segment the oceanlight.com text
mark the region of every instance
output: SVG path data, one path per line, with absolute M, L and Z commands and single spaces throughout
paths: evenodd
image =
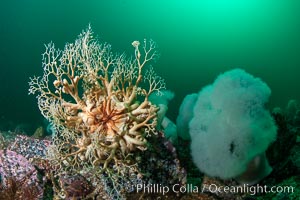
M 167 186 L 160 184 L 137 184 L 135 187 L 137 193 L 160 194 L 164 195 L 170 192 L 177 193 L 202 193 L 206 192 L 211 193 L 227 193 L 238 194 L 247 193 L 251 195 L 261 194 L 268 193 L 294 193 L 295 189 L 293 186 L 274 186 L 258 185 L 260 184 L 254 185 L 250 185 L 246 184 L 237 186 L 222 186 L 214 184 L 205 184 L 201 187 L 190 184 L 184 185 L 175 184 L 171 186 Z
M 251 195 L 261 194 L 266 193 L 294 193 L 295 188 L 292 186 L 274 186 L 258 185 L 260 184 L 250 186 L 247 184 L 246 184 L 239 186 L 219 186 L 215 184 L 211 184 L 209 185 L 204 185 L 202 191 L 202 192 L 207 191 L 211 192 L 212 193 L 247 193 Z

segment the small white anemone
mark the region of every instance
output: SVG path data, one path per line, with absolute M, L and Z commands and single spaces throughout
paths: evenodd
M 138 41 L 133 41 L 132 43 L 133 47 L 138 48 L 138 47 L 140 44 L 140 42 Z

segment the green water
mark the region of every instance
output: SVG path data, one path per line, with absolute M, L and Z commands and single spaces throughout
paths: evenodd
M 256 76 L 260 77 L 272 88 L 272 95 L 270 101 L 270 107 L 277 106 L 284 106 L 290 98 L 300 99 L 299 87 L 300 83 L 300 1 L 296 0 L 132 0 L 81 0 L 9 0 L 0 2 L 0 64 L 1 68 L 0 79 L 0 89 L 1 93 L 0 102 L 0 123 L 28 123 L 37 126 L 43 122 L 34 97 L 27 95 L 28 85 L 28 78 L 33 75 L 42 75 L 41 55 L 44 51 L 44 44 L 53 41 L 58 47 L 63 48 L 65 42 L 72 42 L 81 31 L 90 23 L 101 40 L 112 44 L 113 50 L 128 53 L 134 53 L 130 42 L 147 38 L 151 38 L 157 42 L 161 55 L 160 59 L 153 65 L 158 74 L 165 78 L 168 88 L 175 92 L 176 96 L 170 104 L 168 116 L 175 120 L 181 101 L 185 95 L 198 91 L 204 86 L 212 82 L 217 75 L 229 69 L 239 67 Z

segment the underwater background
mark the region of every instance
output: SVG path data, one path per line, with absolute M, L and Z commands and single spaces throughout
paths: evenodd
M 276 106 L 285 107 L 289 99 L 300 99 L 299 87 L 300 83 L 300 1 L 294 0 L 140 0 L 88 0 L 84 1 L 74 0 L 53 0 L 49 1 L 31 0 L 12 0 L 0 2 L 0 60 L 1 64 L 0 83 L 0 130 L 13 129 L 20 126 L 27 131 L 32 131 L 43 123 L 43 118 L 38 109 L 35 98 L 28 95 L 28 82 L 30 76 L 42 74 L 41 61 L 41 55 L 45 50 L 44 44 L 53 41 L 58 48 L 63 49 L 65 43 L 74 41 L 80 31 L 90 24 L 101 42 L 110 43 L 114 52 L 124 52 L 128 55 L 133 55 L 134 50 L 131 44 L 133 40 L 153 39 L 159 47 L 160 57 L 153 65 L 157 73 L 164 78 L 167 84 L 167 88 L 175 93 L 175 97 L 169 105 L 168 117 L 174 121 L 183 98 L 188 94 L 197 92 L 206 85 L 211 83 L 220 73 L 235 68 L 241 68 L 265 81 L 273 91 L 268 105 L 271 109 Z

